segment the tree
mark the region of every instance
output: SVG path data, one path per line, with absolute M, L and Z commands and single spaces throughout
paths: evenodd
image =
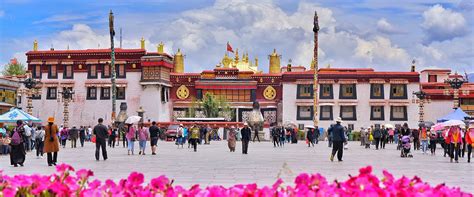
M 200 101 L 193 97 L 191 102 L 190 105 L 190 106 L 187 111 L 187 117 L 194 118 L 196 117 L 196 113 L 197 109 L 200 109 L 201 108 L 200 103 L 201 105 Z
M 207 92 L 204 96 L 204 97 L 202 101 L 202 106 L 204 113 L 207 118 L 211 118 L 218 117 L 219 108 L 219 104 L 218 101 L 212 93 Z
M 23 64 L 16 61 L 16 59 L 13 60 L 15 61 L 12 61 L 4 67 L 4 69 L 2 72 L 3 76 L 11 76 L 24 75 L 26 72 L 26 68 Z
M 224 97 L 219 97 L 218 100 L 218 105 L 220 110 L 220 114 L 219 112 L 220 117 L 224 117 L 227 121 L 231 121 L 234 118 L 235 114 L 232 109 L 230 105 Z

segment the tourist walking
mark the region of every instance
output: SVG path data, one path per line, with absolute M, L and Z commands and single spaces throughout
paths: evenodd
M 452 126 L 449 131 L 448 134 L 447 140 L 450 144 L 449 148 L 450 154 L 450 162 L 453 162 L 453 158 L 457 164 L 458 163 L 458 159 L 460 156 L 460 147 L 462 146 L 462 142 L 461 129 L 457 126 Z
M 332 130 L 333 138 L 333 145 L 332 152 L 330 158 L 331 161 L 333 161 L 336 154 L 337 152 L 337 158 L 339 162 L 342 162 L 343 161 L 342 156 L 343 158 L 343 147 L 345 142 L 346 144 L 347 140 L 344 134 L 344 129 L 342 125 L 341 126 L 342 120 L 339 116 L 336 120 L 336 124 L 334 126 Z
M 210 144 L 210 139 L 212 131 L 212 127 L 211 129 L 210 125 L 207 125 L 205 128 L 206 131 L 205 136 L 205 144 Z
M 142 122 L 139 127 L 138 133 L 139 139 L 139 155 L 145 155 L 146 143 L 149 139 L 149 136 L 148 129 L 142 125 L 144 124 Z
M 17 125 L 13 130 L 13 131 L 10 136 L 11 140 L 10 144 L 11 148 L 10 155 L 10 162 L 14 167 L 18 167 L 18 165 L 23 166 L 25 161 L 26 152 L 25 150 L 25 146 L 24 142 L 25 138 L 23 138 L 25 131 L 23 123 L 23 121 L 19 120 L 17 121 Z
M 360 129 L 360 134 L 361 138 L 360 136 L 360 142 L 361 142 L 360 146 L 365 146 L 365 129 L 366 128 L 362 127 Z
M 68 131 L 67 127 L 63 127 L 60 132 L 61 142 L 62 147 L 65 148 L 67 140 L 68 140 Z
M 244 126 L 241 130 L 242 142 L 242 153 L 244 154 L 248 154 L 248 147 L 251 136 L 251 130 L 248 126 L 248 122 L 247 124 L 245 121 Z
M 420 134 L 421 130 L 420 130 L 421 128 L 417 129 L 414 129 L 412 132 L 413 142 L 414 146 L 414 150 L 420 150 Z
M 290 143 L 291 141 L 291 133 L 289 127 L 288 126 L 283 130 L 285 130 L 285 134 L 287 143 Z
M 196 151 L 197 153 L 197 148 L 198 140 L 199 142 L 201 138 L 200 137 L 200 131 L 199 127 L 196 126 L 198 125 L 194 125 L 190 130 L 191 135 L 190 133 L 191 142 L 195 153 Z
M 388 139 L 388 132 L 387 127 L 386 129 L 384 125 L 382 125 L 381 132 L 382 136 L 381 134 L 381 148 L 384 149 Z
M 116 140 L 118 131 L 117 127 L 113 125 L 111 129 L 111 131 L 108 139 L 109 147 L 110 147 L 114 148 L 116 144 Z
M 227 142 L 228 140 L 228 147 L 230 151 L 231 152 L 235 152 L 236 142 L 236 134 L 237 134 L 234 126 L 230 126 L 232 127 L 228 130 Z
M 423 154 L 426 154 L 428 149 L 429 138 L 428 133 L 429 132 L 426 127 L 421 127 L 420 129 L 419 138 L 421 141 L 421 145 Z
M 259 132 L 260 131 L 256 130 L 252 132 L 254 132 L 253 142 L 255 142 L 255 139 L 257 139 L 259 143 L 260 141 L 259 136 Z
M 276 124 L 277 123 L 274 123 L 272 129 L 271 127 L 271 132 L 272 140 L 274 147 L 280 146 L 279 141 L 278 143 L 280 133 L 279 128 Z
M 311 147 L 311 144 L 314 148 L 314 141 L 313 143 L 314 135 L 313 136 L 314 130 L 313 132 L 314 127 L 312 126 L 305 126 L 307 127 L 307 131 L 306 136 L 308 147 Z
M 365 147 L 366 149 L 370 149 L 370 145 L 372 144 L 373 137 L 371 133 L 371 129 L 369 127 L 368 129 L 364 131 L 364 137 Z
M 394 144 L 394 129 L 392 128 L 388 128 L 388 132 L 389 136 L 388 139 L 388 143 L 392 144 L 393 142 Z
M 100 155 L 100 149 L 102 150 L 102 154 L 104 161 L 107 160 L 106 141 L 108 138 L 108 130 L 106 126 L 104 125 L 103 124 L 103 119 L 101 118 L 98 119 L 98 124 L 94 127 L 93 132 L 96 138 L 96 146 L 95 157 L 97 161 L 99 161 Z
M 126 135 L 128 150 L 128 155 L 132 154 L 133 156 L 134 154 L 134 143 L 136 140 L 136 130 L 132 124 L 127 124 L 128 128 Z
M 77 126 L 73 126 L 72 129 L 69 130 L 69 138 L 71 142 L 71 148 L 76 148 L 77 140 L 79 133 L 79 132 L 76 127 Z
M 59 130 L 58 126 L 54 123 L 54 117 L 49 117 L 48 120 L 48 124 L 44 127 L 45 133 L 44 148 L 44 152 L 47 153 L 47 160 L 48 166 L 56 165 L 59 149 L 59 141 L 58 136 Z
M 379 146 L 381 143 L 382 132 L 379 125 L 376 125 L 375 129 L 373 131 L 373 137 L 375 141 L 376 150 L 380 149 L 379 148 Z
M 45 132 L 42 126 L 38 126 L 36 131 L 35 134 L 35 144 L 36 154 L 37 158 L 43 158 L 44 148 L 44 142 Z
M 328 147 L 332 147 L 332 143 L 334 142 L 332 140 L 333 136 L 332 138 L 333 134 L 333 130 L 334 124 L 331 124 L 328 129 L 327 131 Z
M 80 126 L 79 133 L 79 140 L 82 148 L 84 146 L 84 142 L 86 138 L 86 132 L 84 127 L 82 126 Z
M 468 163 L 470 163 L 471 157 L 472 149 L 474 145 L 474 120 L 471 120 L 469 123 L 469 128 L 467 129 L 465 137 L 467 145 L 467 159 Z
M 123 148 L 128 147 L 128 141 L 126 136 L 128 131 L 129 130 L 125 130 L 125 128 L 121 128 L 123 129 L 120 129 L 120 134 L 122 139 L 123 147 Z
M 28 152 L 32 150 L 32 132 L 33 132 L 31 128 L 28 124 L 29 123 L 25 121 L 22 126 L 24 131 L 22 136 L 23 140 L 23 143 L 25 147 L 25 151 Z
M 318 126 L 316 126 L 314 130 L 313 136 L 314 135 L 313 139 L 315 142 L 315 144 L 318 144 L 320 135 L 320 131 Z
M 153 120 L 152 125 L 149 129 L 150 135 L 150 144 L 152 152 L 152 155 L 156 155 L 157 143 L 159 138 L 160 130 L 156 125 L 156 122 L 154 121 Z
M 184 144 L 183 146 L 184 142 L 184 129 L 182 125 L 182 123 L 177 129 L 177 133 L 176 144 L 178 147 L 179 149 L 180 144 L 183 149 Z
M 279 124 L 280 131 L 279 138 L 280 147 L 283 147 L 285 143 L 285 134 L 286 136 L 285 128 Z
M 429 142 L 431 155 L 435 155 L 436 150 L 436 146 L 438 138 L 437 133 L 436 131 L 430 131 L 429 134 Z

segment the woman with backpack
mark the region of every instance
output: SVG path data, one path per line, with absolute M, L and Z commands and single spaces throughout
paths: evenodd
M 35 133 L 35 146 L 37 158 L 43 158 L 44 139 L 45 133 L 44 128 L 43 130 L 42 126 L 39 126 L 38 125 L 37 130 Z
M 145 155 L 146 143 L 149 139 L 149 134 L 148 129 L 143 126 L 143 123 L 141 123 L 138 130 L 139 146 L 139 155 Z
M 132 124 L 127 124 L 128 131 L 126 135 L 128 148 L 128 155 L 130 155 L 130 152 L 133 156 L 134 152 L 134 144 L 136 140 L 136 130 Z
M 63 127 L 60 132 L 61 142 L 62 147 L 64 148 L 66 147 L 66 143 L 69 137 L 68 127 L 67 129 L 67 127 Z
M 23 166 L 25 159 L 25 155 L 26 155 L 24 143 L 22 137 L 23 136 L 25 131 L 23 125 L 23 121 L 19 120 L 17 122 L 17 127 L 15 127 L 10 136 L 11 138 L 10 147 L 11 145 L 10 159 L 11 165 L 15 166 L 13 167 L 18 167 L 18 165 Z

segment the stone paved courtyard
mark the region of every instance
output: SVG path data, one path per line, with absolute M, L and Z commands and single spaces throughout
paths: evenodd
M 329 156 L 330 148 L 327 147 L 327 142 L 323 142 L 310 149 L 304 143 L 292 144 L 286 144 L 284 148 L 275 148 L 269 142 L 249 143 L 249 155 L 241 155 L 241 143 L 237 142 L 237 152 L 229 153 L 226 142 L 213 142 L 209 145 L 198 146 L 198 152 L 192 152 L 185 144 L 185 149 L 179 149 L 171 142 L 160 142 L 158 155 L 151 155 L 148 147 L 146 156 L 138 155 L 128 156 L 126 149 L 121 147 L 108 148 L 109 160 L 96 162 L 94 156 L 94 145 L 88 142 L 84 148 L 72 149 L 68 147 L 59 152 L 59 163 L 64 162 L 72 165 L 77 169 L 84 168 L 93 169 L 95 177 L 103 180 L 110 178 L 116 180 L 127 177 L 130 172 L 135 171 L 144 173 L 147 180 L 163 174 L 175 180 L 175 184 L 187 186 L 197 183 L 203 186 L 214 184 L 221 184 L 227 186 L 239 183 L 250 183 L 255 182 L 259 184 L 270 185 L 279 177 L 291 184 L 296 175 L 303 172 L 314 173 L 319 172 L 331 180 L 346 180 L 349 174 L 356 175 L 361 167 L 372 165 L 376 174 L 381 175 L 383 169 L 387 169 L 398 177 L 404 175 L 411 177 L 416 175 L 432 184 L 445 183 L 450 186 L 460 186 L 464 191 L 474 192 L 474 165 L 466 163 L 466 158 L 462 158 L 460 163 L 450 163 L 449 159 L 442 157 L 442 150 L 438 148 L 437 156 L 423 155 L 420 151 L 414 152 L 414 158 L 400 158 L 395 145 L 389 144 L 385 150 L 367 150 L 360 146 L 358 142 L 351 142 L 349 150 L 345 151 L 344 162 L 329 162 Z M 38 159 L 32 153 L 28 153 L 25 167 L 15 168 L 9 165 L 9 156 L 0 156 L 0 169 L 9 175 L 18 174 L 31 174 L 35 173 L 48 174 L 54 172 L 54 168 L 46 166 L 46 158 Z

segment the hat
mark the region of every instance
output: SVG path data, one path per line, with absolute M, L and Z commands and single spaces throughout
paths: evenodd
M 337 122 L 341 123 L 342 121 L 341 117 L 337 117 L 336 119 L 336 123 Z
M 246 122 L 244 122 L 244 126 L 248 126 L 248 123 Z
M 182 127 L 183 127 L 183 124 L 178 125 Z
M 54 123 L 55 119 L 54 121 L 54 117 L 48 117 L 48 118 L 47 122 L 50 123 Z

